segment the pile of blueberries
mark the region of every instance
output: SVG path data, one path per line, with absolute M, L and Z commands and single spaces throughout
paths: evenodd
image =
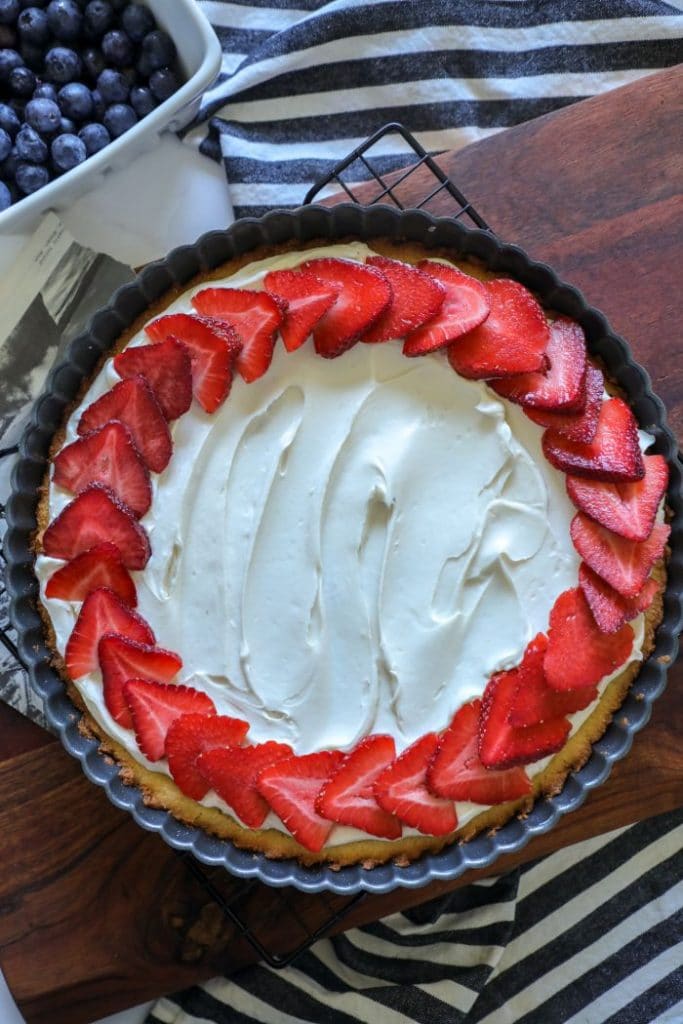
M 132 127 L 181 86 L 174 44 L 170 36 L 158 27 L 154 15 L 145 5 L 125 0 L 0 0 L 0 211 L 86 160 Z

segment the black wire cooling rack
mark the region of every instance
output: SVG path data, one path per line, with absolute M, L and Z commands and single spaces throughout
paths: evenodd
M 271 889 L 266 913 L 263 901 L 255 898 L 263 887 L 261 882 L 231 879 L 226 888 L 223 868 L 214 870 L 203 867 L 191 854 L 179 853 L 189 873 L 218 908 L 234 930 L 232 934 L 245 940 L 255 951 L 261 960 L 276 969 L 285 967 L 318 940 L 331 934 L 357 905 L 368 897 L 365 892 L 349 897 L 323 893 L 305 894 L 293 888 Z M 303 203 L 309 204 L 324 191 L 341 189 L 351 201 L 368 205 L 383 203 L 406 209 L 400 193 L 410 177 L 420 171 L 423 196 L 419 203 L 411 203 L 411 208 L 427 209 L 434 199 L 445 194 L 452 200 L 452 209 L 439 212 L 455 219 L 467 218 L 478 228 L 490 230 L 484 219 L 448 177 L 438 163 L 401 124 L 391 123 L 381 128 L 340 162 L 311 188 Z M 4 569 L 5 558 L 1 543 L 5 528 L 5 505 L 0 501 L 0 642 L 22 669 L 26 668 L 14 641 L 14 633 L 6 613 Z M 269 942 L 273 920 L 287 920 L 291 943 L 286 951 L 275 950 Z M 374 181 L 379 189 L 371 198 L 357 196 L 353 188 Z M 18 444 L 0 449 L 0 460 L 9 459 L 18 453 Z M 393 136 L 396 140 L 380 145 Z

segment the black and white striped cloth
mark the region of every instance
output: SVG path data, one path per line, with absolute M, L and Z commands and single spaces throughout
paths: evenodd
M 432 152 L 461 147 L 505 128 L 682 61 L 683 18 L 673 5 L 653 0 L 275 0 L 206 0 L 201 4 L 220 36 L 224 52 L 222 76 L 205 98 L 199 122 L 185 138 L 224 164 L 236 216 L 259 215 L 274 207 L 300 205 L 309 187 L 381 125 L 399 120 Z M 473 884 L 439 900 L 317 944 L 281 973 L 261 965 L 159 1001 L 146 1024 L 501 1024 L 683 1024 L 683 810 L 578 844 L 502 877 Z M 408 160 L 394 137 L 374 153 L 374 164 L 384 173 Z

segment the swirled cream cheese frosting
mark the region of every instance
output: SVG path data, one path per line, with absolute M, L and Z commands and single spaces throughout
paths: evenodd
M 158 644 L 178 652 L 184 665 L 176 680 L 209 695 L 218 713 L 247 720 L 250 742 L 281 741 L 301 755 L 332 748 L 347 752 L 372 733 L 392 736 L 399 754 L 426 733 L 443 731 L 461 706 L 481 696 L 492 674 L 518 665 L 530 640 L 546 629 L 557 595 L 576 586 L 580 560 L 569 533 L 576 509 L 567 496 L 564 476 L 542 456 L 542 429 L 480 381 L 464 379 L 449 368 L 443 351 L 407 360 L 395 344 L 357 345 L 333 363 L 317 357 L 310 342 L 291 354 L 278 344 L 268 373 L 248 385 L 236 376 L 229 399 L 211 416 L 196 403 L 172 425 L 173 457 L 164 472 L 152 475 L 153 501 L 141 522 L 151 541 L 151 559 L 134 575 L 140 616 L 153 628 Z M 168 773 L 165 760 L 152 765 L 139 750 L 133 732 L 114 721 L 103 701 L 99 671 L 75 681 L 83 702 L 100 729 L 146 769 Z M 62 563 L 41 553 L 35 565 L 57 650 L 63 655 L 81 605 L 45 597 L 45 583 Z M 266 272 L 299 266 L 302 254 L 289 251 L 246 266 L 212 285 L 261 290 Z M 66 423 L 64 446 L 76 440 L 82 410 L 120 380 L 109 358 Z M 372 251 L 362 243 L 307 250 L 306 259 L 330 256 L 362 262 Z M 47 517 L 52 521 L 74 496 L 50 482 Z M 165 312 L 192 312 L 191 299 L 202 283 L 173 301 Z M 336 825 L 330 846 L 363 837 L 359 831 Z M 631 661 L 641 659 L 643 615 L 635 620 Z M 456 807 L 461 825 L 483 808 L 462 801 Z M 234 814 L 212 791 L 202 802 Z M 590 708 L 570 716 L 574 730 L 587 718 Z M 142 330 L 130 339 L 129 347 L 149 342 Z M 287 831 L 272 812 L 266 824 Z M 548 757 L 531 767 L 540 772 Z

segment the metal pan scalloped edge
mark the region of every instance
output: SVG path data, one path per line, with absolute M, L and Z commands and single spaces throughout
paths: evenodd
M 95 315 L 87 331 L 72 342 L 63 361 L 50 375 L 21 442 L 20 456 L 13 473 L 13 492 L 7 507 L 8 530 L 5 538 L 11 618 L 19 636 L 18 647 L 28 666 L 31 684 L 45 700 L 48 720 L 69 753 L 80 760 L 87 778 L 103 788 L 114 805 L 129 811 L 142 828 L 158 832 L 172 848 L 191 852 L 206 865 L 221 865 L 238 877 L 256 878 L 272 886 L 292 886 L 306 892 L 329 891 L 348 896 L 359 892 L 386 893 L 399 887 L 418 888 L 436 880 L 453 880 L 468 869 L 490 867 L 500 854 L 520 850 L 533 836 L 547 831 L 565 814 L 581 805 L 590 790 L 607 779 L 613 763 L 628 754 L 634 736 L 650 718 L 652 704 L 666 686 L 667 666 L 675 661 L 683 614 L 683 472 L 676 439 L 668 427 L 664 407 L 652 391 L 648 373 L 634 361 L 626 343 L 612 331 L 603 314 L 588 305 L 578 290 L 561 282 L 548 266 L 531 260 L 519 247 L 505 244 L 488 232 L 468 229 L 453 220 L 383 206 L 361 207 L 351 203 L 329 208 L 311 206 L 289 211 L 274 211 L 259 219 L 243 219 L 224 231 L 209 232 L 192 245 L 180 247 L 142 271 L 137 280 L 116 292 L 109 306 Z M 29 541 L 35 525 L 36 493 L 44 474 L 50 440 L 83 378 L 135 317 L 173 285 L 187 283 L 195 274 L 261 245 L 275 245 L 293 238 L 302 242 L 318 237 L 338 238 L 383 236 L 422 243 L 427 247 L 448 246 L 459 254 L 477 256 L 493 270 L 510 273 L 541 296 L 543 303 L 578 320 L 585 330 L 590 350 L 604 360 L 612 376 L 625 390 L 641 426 L 655 436 L 653 450 L 666 456 L 670 469 L 669 504 L 674 514 L 670 544 L 672 549 L 663 620 L 656 634 L 656 647 L 637 679 L 637 699 L 632 693 L 581 771 L 570 775 L 558 796 L 537 801 L 527 819 L 513 819 L 493 835 L 484 835 L 404 866 L 389 864 L 367 869 L 355 866 L 334 870 L 327 866 L 307 868 L 293 860 L 277 861 L 239 850 L 232 844 L 180 823 L 167 812 L 146 807 L 139 789 L 122 784 L 115 765 L 99 753 L 96 741 L 85 739 L 78 730 L 79 713 L 65 696 L 61 681 L 51 666 L 36 603 L 38 590 Z

